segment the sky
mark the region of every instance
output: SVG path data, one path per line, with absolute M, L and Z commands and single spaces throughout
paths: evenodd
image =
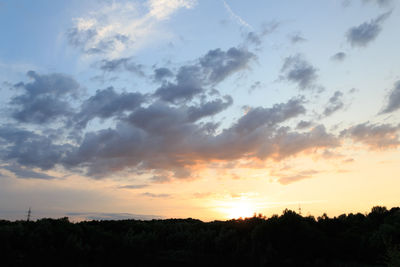
M 393 0 L 270 1 L 260 0 L 123 0 L 49 1 L 1 0 L 0 5 L 0 113 L 0 219 L 24 219 L 30 207 L 33 218 L 69 216 L 72 220 L 107 219 L 196 218 L 207 221 L 251 216 L 255 213 L 270 216 L 288 208 L 309 215 L 337 216 L 344 213 L 367 212 L 375 205 L 400 206 L 400 121 L 400 56 L 398 52 L 400 16 L 398 2 Z

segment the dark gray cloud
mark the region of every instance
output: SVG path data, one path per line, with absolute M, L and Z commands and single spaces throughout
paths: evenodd
M 162 82 L 165 78 L 170 78 L 174 76 L 173 72 L 169 69 L 164 67 L 160 68 L 158 68 L 154 70 L 154 81 L 158 82 Z
M 72 118 L 78 127 L 86 127 L 86 124 L 91 120 L 95 118 L 105 119 L 110 118 L 116 116 L 120 116 L 125 111 L 130 111 L 134 110 L 140 106 L 145 100 L 145 96 L 139 93 L 116 93 L 113 87 L 110 87 L 103 90 L 97 90 L 95 94 L 83 102 L 81 106 L 81 110 Z
M 46 180 L 55 179 L 55 177 L 48 175 L 44 173 L 37 172 L 27 168 L 21 167 L 20 165 L 16 164 L 10 164 L 12 165 L 3 166 L 2 168 L 7 170 L 13 173 L 16 177 L 24 179 L 42 179 Z
M 354 47 L 364 47 L 368 45 L 372 41 L 376 39 L 382 30 L 382 23 L 391 15 L 392 11 L 389 11 L 368 22 L 365 22 L 357 26 L 350 28 L 346 34 L 347 39 L 350 44 Z
M 179 70 L 176 76 L 176 82 L 164 82 L 161 87 L 157 89 L 154 95 L 158 97 L 164 101 L 172 103 L 176 103 L 188 101 L 192 100 L 195 96 L 200 94 L 204 92 L 204 79 L 201 68 L 198 66 L 182 66 Z
M 27 74 L 33 81 L 29 83 L 25 83 L 21 82 L 15 85 L 16 89 L 22 90 L 22 94 L 16 96 L 11 99 L 10 103 L 14 108 L 12 112 L 13 118 L 20 122 L 33 123 L 39 123 L 39 124 L 51 122 L 61 117 L 71 115 L 73 111 L 69 104 L 68 100 L 77 96 L 79 85 L 73 78 L 62 74 L 58 74 L 40 75 L 33 71 L 29 71 Z
M 45 170 L 53 169 L 62 159 L 66 152 L 70 151 L 73 147 L 69 143 L 58 145 L 53 143 L 54 138 L 51 135 L 49 136 L 39 134 L 7 125 L 3 125 L 0 129 L 0 144 L 2 148 L 0 155 L 3 161 L 10 162 L 15 161 L 22 166 L 29 167 L 36 167 Z
M 251 60 L 257 58 L 254 54 L 244 49 L 240 49 L 233 47 L 226 51 L 222 51 L 221 49 L 210 50 L 207 54 L 200 59 L 200 64 L 204 71 L 206 75 L 207 82 L 212 83 L 218 83 L 225 79 L 232 74 L 242 69 L 247 68 Z
M 225 102 L 221 99 L 216 99 L 212 101 L 203 103 L 199 106 L 192 106 L 188 108 L 188 116 L 190 121 L 196 121 L 202 118 L 211 116 L 215 115 L 219 113 L 227 108 L 232 105 L 234 99 L 230 96 L 225 96 L 224 98 Z
M 297 124 L 296 128 L 298 129 L 302 129 L 309 128 L 313 125 L 313 122 L 309 121 L 306 121 L 302 120 Z
M 253 131 L 257 128 L 266 125 L 271 127 L 279 123 L 294 117 L 304 114 L 306 110 L 302 104 L 302 99 L 291 99 L 286 103 L 276 104 L 271 108 L 264 108 L 260 107 L 254 108 L 248 111 L 244 116 L 240 118 L 235 126 L 235 129 L 240 132 L 249 132 Z
M 342 99 L 343 97 L 343 93 L 339 91 L 335 91 L 332 97 L 330 97 L 328 102 L 325 106 L 325 108 L 323 112 L 324 116 L 329 116 L 333 114 L 335 112 L 339 110 L 344 107 L 344 104 Z
M 247 50 L 233 47 L 224 52 L 220 49 L 210 50 L 207 54 L 200 58 L 196 64 L 182 66 L 178 71 L 173 82 L 163 82 L 162 86 L 155 91 L 154 95 L 164 101 L 177 104 L 178 103 L 186 102 L 191 100 L 196 96 L 205 92 L 205 88 L 211 85 L 214 85 L 221 82 L 231 75 L 239 71 L 249 67 L 251 60 L 255 59 L 255 55 Z M 165 68 L 162 72 L 168 71 Z
M 381 113 L 383 114 L 386 113 L 390 113 L 400 109 L 400 81 L 397 81 L 394 86 L 394 87 L 389 94 L 387 98 L 387 102 Z
M 141 107 L 133 111 L 131 115 L 117 124 L 116 128 L 86 133 L 81 143 L 72 151 L 68 151 L 62 161 L 63 166 L 68 169 L 83 168 L 87 170 L 87 174 L 94 177 L 99 177 L 127 169 L 132 171 L 143 170 L 160 172 L 152 182 L 169 181 L 172 177 L 179 178 L 192 177 L 190 169 L 198 164 L 205 164 L 213 160 L 230 160 L 255 157 L 262 159 L 270 158 L 278 160 L 312 149 L 337 146 L 337 139 L 326 132 L 324 126 L 317 126 L 308 132 L 302 133 L 293 132 L 287 127 L 278 127 L 279 124 L 300 115 L 305 112 L 301 99 L 293 99 L 285 103 L 277 104 L 270 108 L 254 108 L 249 111 L 230 127 L 216 133 L 215 125 L 195 123 L 191 117 L 187 106 L 173 107 L 164 103 L 156 102 L 146 107 Z
M 297 84 L 301 90 L 313 88 L 315 87 L 315 82 L 317 78 L 317 69 L 308 62 L 300 55 L 296 55 L 285 58 L 283 65 L 281 69 L 281 79 L 289 81 Z
M 346 53 L 342 52 L 339 52 L 335 54 L 330 58 L 333 60 L 341 62 L 345 60 L 346 56 L 347 56 Z
M 304 133 L 293 132 L 289 131 L 289 129 L 285 127 L 279 129 L 274 139 L 275 149 L 274 153 L 271 156 L 276 159 L 280 160 L 287 157 L 295 155 L 304 151 L 305 153 L 311 149 L 326 148 L 333 148 L 339 146 L 340 144 L 339 140 L 333 135 L 327 132 L 323 125 L 318 125 L 308 132 Z
M 127 71 L 136 74 L 140 76 L 144 76 L 143 65 L 134 62 L 133 63 L 132 58 L 127 57 L 129 58 L 122 58 L 110 60 L 103 59 L 103 60 L 99 62 L 99 67 L 102 71 L 107 72 L 114 72 Z
M 371 124 L 368 122 L 366 123 L 358 124 L 342 131 L 341 134 L 342 137 L 346 137 L 351 139 L 355 142 L 359 142 L 364 144 L 368 146 L 372 149 L 381 149 L 393 147 L 398 147 L 400 144 L 399 138 L 399 134 L 400 126 L 394 126 L 387 124 Z

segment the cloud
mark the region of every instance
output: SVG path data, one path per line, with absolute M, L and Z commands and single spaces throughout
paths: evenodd
M 315 82 L 317 78 L 317 69 L 305 60 L 302 56 L 298 54 L 299 55 L 292 56 L 285 58 L 283 65 L 281 69 L 281 79 L 289 81 L 297 84 L 301 90 L 309 89 L 315 87 Z
M 227 108 L 232 105 L 234 99 L 230 96 L 228 95 L 224 97 L 225 103 L 224 101 L 220 99 L 216 99 L 212 101 L 203 103 L 199 106 L 192 106 L 188 108 L 188 116 L 190 121 L 196 121 L 202 118 L 211 116 L 215 115 L 219 113 Z
M 400 126 L 394 126 L 387 124 L 371 124 L 368 122 L 356 125 L 342 131 L 341 134 L 342 137 L 346 137 L 351 139 L 355 142 L 359 142 L 365 144 L 371 149 L 380 149 L 395 148 L 400 145 L 399 137 L 398 133 L 400 129 Z
M 149 0 L 148 3 L 150 11 L 149 12 L 150 16 L 157 18 L 158 20 L 162 20 L 166 19 L 173 13 L 177 10 L 182 8 L 186 8 L 189 9 L 194 7 L 197 2 L 196 0 Z
M 307 41 L 307 39 L 306 39 L 303 37 L 302 37 L 300 33 L 295 33 L 297 34 L 294 34 L 290 36 L 290 40 L 292 44 L 295 44 Z
M 332 60 L 340 62 L 344 61 L 347 56 L 346 53 L 342 52 L 339 52 L 335 54 L 331 57 Z
M 199 58 L 195 65 L 185 65 L 179 68 L 174 82 L 164 82 L 156 91 L 153 95 L 167 102 L 174 103 L 186 102 L 192 100 L 195 96 L 204 92 L 206 87 L 212 85 L 216 85 L 235 73 L 248 67 L 251 61 L 256 58 L 254 54 L 244 49 L 232 47 L 226 51 L 222 51 L 221 49 L 216 49 L 208 51 L 207 54 Z M 167 72 L 169 76 L 170 73 L 165 69 L 161 72 Z
M 264 23 L 262 26 L 260 31 L 252 31 L 245 34 L 245 41 L 250 44 L 255 44 L 253 45 L 259 46 L 261 45 L 264 38 L 265 37 L 270 34 L 274 32 L 280 25 L 281 24 L 275 21 L 270 21 L 272 22 Z
M 164 67 L 162 68 L 158 68 L 154 70 L 154 81 L 159 82 L 165 81 L 164 80 L 165 78 L 169 78 L 174 76 L 173 72 L 169 69 Z
M 239 132 L 249 132 L 253 131 L 259 127 L 266 125 L 271 127 L 290 118 L 295 117 L 301 114 L 304 114 L 306 110 L 302 104 L 302 99 L 297 99 L 295 98 L 290 100 L 286 103 L 276 104 L 271 108 L 265 108 L 259 107 L 251 109 L 242 117 L 238 121 L 234 128 Z
M 313 125 L 313 122 L 309 121 L 306 121 L 302 120 L 297 124 L 296 128 L 298 129 L 302 129 L 309 128 Z
M 43 173 L 37 172 L 30 169 L 24 168 L 17 164 L 10 164 L 12 165 L 2 166 L 2 168 L 7 170 L 11 172 L 16 175 L 17 178 L 28 179 L 40 179 L 49 180 L 57 178 Z
M 203 70 L 206 74 L 206 80 L 210 83 L 218 83 L 222 81 L 232 74 L 248 67 L 250 61 L 256 57 L 254 54 L 242 48 L 232 47 L 226 51 L 223 51 L 220 49 L 211 50 L 204 56 L 199 60 L 201 66 Z
M 110 57 L 116 57 L 125 52 L 133 49 L 138 48 L 147 42 L 159 38 L 160 34 L 156 27 L 163 21 L 167 19 L 178 10 L 184 8 L 188 9 L 194 7 L 196 1 L 188 0 L 151 0 L 147 1 L 148 10 L 145 12 L 140 3 L 129 1 L 113 1 L 102 6 L 84 16 L 74 19 L 74 24 L 66 33 L 66 37 L 69 44 L 87 55 L 107 55 Z
M 346 34 L 347 40 L 353 47 L 365 47 L 371 42 L 376 39 L 382 30 L 382 23 L 391 15 L 392 11 L 389 11 L 368 22 L 365 22 L 357 26 L 350 28 Z
M 150 186 L 147 184 L 140 184 L 136 185 L 128 185 L 120 186 L 117 188 L 124 189 L 140 189 Z
M 76 125 L 80 128 L 86 127 L 87 123 L 91 120 L 95 118 L 105 119 L 117 116 L 121 116 L 124 111 L 132 111 L 138 108 L 145 100 L 145 96 L 139 93 L 116 93 L 113 87 L 109 87 L 102 90 L 97 90 L 95 94 L 83 102 L 80 109 L 78 113 L 74 115 L 73 120 Z
M 278 127 L 278 124 L 300 115 L 306 112 L 301 99 L 293 99 L 285 103 L 277 104 L 270 108 L 255 107 L 249 111 L 230 127 L 217 133 L 211 122 L 198 124 L 194 120 L 187 106 L 173 107 L 164 103 L 156 102 L 146 107 L 141 107 L 135 110 L 127 117 L 120 120 L 114 129 L 107 129 L 86 133 L 79 146 L 65 153 L 61 163 L 66 169 L 81 168 L 86 168 L 88 176 L 99 177 L 127 169 L 132 171 L 139 170 L 154 171 L 162 173 L 153 178 L 153 182 L 169 181 L 173 175 L 177 178 L 191 177 L 191 169 L 197 165 L 205 164 L 214 160 L 223 161 L 245 158 L 275 159 L 279 160 L 310 149 L 337 146 L 337 140 L 332 135 L 327 134 L 323 126 L 317 126 L 309 132 L 303 133 L 292 132 L 286 127 Z
M 387 98 L 387 103 L 381 112 L 381 114 L 394 112 L 395 111 L 399 109 L 400 109 L 400 81 L 397 81 L 389 94 Z
M 100 70 L 104 71 L 105 72 L 114 72 L 127 71 L 136 74 L 140 76 L 144 76 L 143 67 L 143 65 L 132 62 L 132 58 L 119 58 L 117 59 L 108 60 L 104 59 L 102 60 L 99 65 Z
M 146 192 L 144 193 L 142 193 L 141 196 L 151 197 L 152 198 L 168 198 L 172 196 L 169 194 L 157 194 Z
M 283 175 L 278 177 L 278 182 L 283 185 L 287 185 L 301 180 L 312 178 L 312 176 L 317 174 L 321 172 L 314 170 L 304 170 L 306 171 L 301 171 L 291 175 Z
M 194 96 L 198 95 L 204 92 L 203 83 L 204 83 L 202 75 L 201 70 L 198 66 L 182 66 L 179 70 L 176 76 L 176 82 L 167 82 L 163 83 L 161 87 L 156 90 L 154 96 L 158 97 L 164 101 L 172 103 L 186 102 L 192 100 Z
M 0 144 L 2 147 L 0 154 L 1 159 L 6 162 L 11 162 L 15 161 L 22 166 L 35 168 L 39 168 L 43 170 L 48 170 L 54 168 L 61 160 L 65 154 L 74 147 L 68 143 L 62 144 L 54 144 L 53 142 L 56 138 L 50 135 L 39 134 L 34 132 L 21 129 L 8 125 L 3 125 L 0 128 Z
M 323 113 L 325 116 L 329 116 L 333 114 L 335 112 L 343 108 L 344 104 L 342 100 L 343 94 L 343 93 L 339 91 L 335 91 L 332 97 L 330 97 L 328 103 L 324 106 L 326 106 L 323 112 Z
M 392 4 L 393 2 L 393 0 L 363 0 L 361 1 L 365 4 L 371 3 L 379 5 L 381 7 L 386 7 Z
M 245 27 L 249 29 L 250 29 L 254 28 L 246 22 L 246 21 L 236 14 L 235 14 L 231 8 L 227 3 L 225 0 L 222 0 L 225 8 L 233 19 L 240 25 Z
M 71 77 L 61 74 L 40 75 L 33 71 L 29 71 L 27 74 L 33 81 L 29 83 L 25 83 L 21 82 L 15 85 L 15 88 L 22 90 L 22 94 L 16 96 L 11 99 L 10 104 L 15 107 L 11 114 L 13 118 L 20 122 L 41 124 L 51 122 L 63 117 L 70 115 L 73 111 L 68 101 L 69 100 L 76 97 L 78 93 L 79 84 Z

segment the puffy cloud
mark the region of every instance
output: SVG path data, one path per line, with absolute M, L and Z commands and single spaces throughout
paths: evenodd
M 227 108 L 232 105 L 234 99 L 230 96 L 224 96 L 225 102 L 224 101 L 220 99 L 216 99 L 212 101 L 203 103 L 199 106 L 193 106 L 188 108 L 188 112 L 189 120 L 192 121 L 196 121 L 204 117 L 208 117 L 219 113 Z
M 77 127 L 86 127 L 86 124 L 91 120 L 97 117 L 98 118 L 105 119 L 110 118 L 114 116 L 120 116 L 125 111 L 130 111 L 134 110 L 140 106 L 145 100 L 145 96 L 139 93 L 119 93 L 115 92 L 114 88 L 110 87 L 103 90 L 97 90 L 95 94 L 83 102 L 81 106 L 81 110 L 75 115 L 73 119 Z
M 15 87 L 23 91 L 22 94 L 13 97 L 10 102 L 15 108 L 12 113 L 13 118 L 21 122 L 37 123 L 41 124 L 50 122 L 64 116 L 71 115 L 73 112 L 68 101 L 71 98 L 77 97 L 79 85 L 73 78 L 62 74 L 58 74 L 40 75 L 33 71 L 29 71 L 27 74 L 33 81 L 29 83 L 20 82 Z
M 201 94 L 204 90 L 203 85 L 204 81 L 202 76 L 201 69 L 197 66 L 182 66 L 179 70 L 176 76 L 176 82 L 167 82 L 163 83 L 161 87 L 157 89 L 154 95 L 158 97 L 164 101 L 173 103 L 184 102 L 192 100 L 194 96 Z
M 158 68 L 154 70 L 154 81 L 158 82 L 162 82 L 165 78 L 168 78 L 173 77 L 174 74 L 173 73 L 170 69 L 163 67 L 162 68 Z
M 259 107 L 249 110 L 244 116 L 239 119 L 237 123 L 234 127 L 239 132 L 249 132 L 253 131 L 257 128 L 266 125 L 271 127 L 290 118 L 292 118 L 305 113 L 306 110 L 302 104 L 302 99 L 290 99 L 287 103 L 276 104 L 271 108 L 265 108 Z
M 345 60 L 346 56 L 347 56 L 346 53 L 342 52 L 339 52 L 335 54 L 330 58 L 333 60 L 341 62 Z
M 400 126 L 394 126 L 387 124 L 371 124 L 367 122 L 367 123 L 358 124 L 342 131 L 340 136 L 351 138 L 355 142 L 359 142 L 364 144 L 368 146 L 372 149 L 383 149 L 393 147 L 398 147 L 400 144 L 399 137 L 398 133 L 400 129 Z
M 252 59 L 255 59 L 255 55 L 247 50 L 233 47 L 224 52 L 220 49 L 210 50 L 207 54 L 201 57 L 196 64 L 182 66 L 178 71 L 175 78 L 175 82 L 164 82 L 161 87 L 157 89 L 154 95 L 167 102 L 174 103 L 186 102 L 192 100 L 195 96 L 204 92 L 206 86 L 213 85 L 221 82 L 231 75 L 248 67 Z M 161 77 L 166 73 L 171 75 L 167 68 L 160 71 Z
M 333 114 L 335 112 L 343 108 L 344 104 L 342 100 L 343 94 L 343 93 L 339 91 L 335 91 L 337 92 L 334 92 L 333 96 L 329 98 L 329 100 L 323 112 L 323 113 L 325 116 L 329 116 Z
M 217 134 L 205 124 L 198 124 L 191 118 L 190 107 L 174 107 L 158 102 L 152 104 L 146 107 L 141 107 L 133 111 L 131 115 L 119 123 L 115 129 L 108 129 L 87 133 L 78 147 L 68 152 L 61 163 L 67 168 L 86 168 L 88 175 L 99 176 L 126 169 L 137 170 L 160 171 L 161 175 L 156 175 L 152 182 L 169 181 L 172 175 L 178 178 L 191 177 L 190 169 L 198 164 L 204 164 L 213 160 L 226 160 L 257 157 L 261 159 L 272 158 L 277 160 L 294 155 L 312 148 L 337 146 L 337 140 L 321 126 L 316 127 L 309 132 L 301 133 L 292 132 L 287 128 L 277 128 L 278 124 L 304 113 L 305 110 L 300 99 L 293 99 L 285 103 L 277 104 L 270 108 L 253 108 L 230 127 Z
M 298 129 L 302 129 L 309 128 L 313 125 L 313 122 L 309 121 L 306 121 L 302 120 L 297 124 L 296 128 Z
M 330 148 L 339 146 L 340 144 L 339 140 L 333 135 L 329 133 L 327 133 L 325 127 L 322 125 L 318 125 L 310 131 L 305 133 L 291 132 L 286 128 L 280 128 L 274 138 L 273 141 L 274 150 L 273 150 L 271 155 L 276 159 L 282 159 L 299 153 L 304 151 L 305 152 L 311 149 L 326 148 Z
M 281 69 L 281 79 L 283 79 L 297 84 L 301 90 L 307 89 L 315 87 L 315 82 L 317 78 L 317 69 L 308 62 L 300 55 L 296 55 L 285 58 L 284 63 Z
M 100 64 L 99 68 L 105 72 L 127 71 L 141 76 L 144 76 L 143 67 L 141 64 L 138 64 L 134 62 L 132 62 L 132 58 L 117 58 L 119 59 L 105 60 L 105 59 L 100 62 Z
M 400 109 L 400 81 L 397 81 L 394 86 L 394 87 L 389 94 L 388 97 L 387 103 L 383 109 L 381 113 L 388 113 L 393 112 L 399 109 Z
M 368 22 L 365 22 L 357 26 L 350 28 L 346 34 L 347 39 L 350 44 L 354 47 L 364 47 L 368 45 L 371 41 L 375 40 L 382 30 L 382 24 L 393 12 L 389 11 Z
M 233 73 L 248 67 L 250 61 L 255 58 L 254 54 L 244 49 L 240 49 L 233 47 L 226 51 L 222 51 L 221 49 L 210 50 L 207 54 L 200 59 L 200 64 L 206 74 L 206 78 L 208 82 L 213 83 L 218 83 L 225 79 Z
M 53 169 L 61 160 L 67 151 L 72 150 L 72 145 L 67 143 L 58 145 L 53 143 L 54 138 L 52 136 L 48 136 L 17 128 L 11 126 L 3 125 L 0 129 L 0 141 L 0 145 L 2 145 L 2 150 L 0 155 L 3 161 L 15 161 L 22 166 L 35 167 L 45 170 Z

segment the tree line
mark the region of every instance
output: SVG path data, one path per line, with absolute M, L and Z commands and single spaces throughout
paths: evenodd
M 389 209 L 378 206 L 373 208 L 369 214 L 345 214 L 331 218 L 325 214 L 319 217 L 308 216 L 304 217 L 291 210 L 286 210 L 280 215 L 274 215 L 268 218 L 260 215 L 249 218 L 222 221 L 204 222 L 194 219 L 139 220 L 101 221 L 86 221 L 72 224 L 67 218 L 55 219 L 42 219 L 35 221 L 14 221 L 0 220 L 0 265 L 5 266 L 187 266 L 395 266 L 400 267 L 400 207 Z

